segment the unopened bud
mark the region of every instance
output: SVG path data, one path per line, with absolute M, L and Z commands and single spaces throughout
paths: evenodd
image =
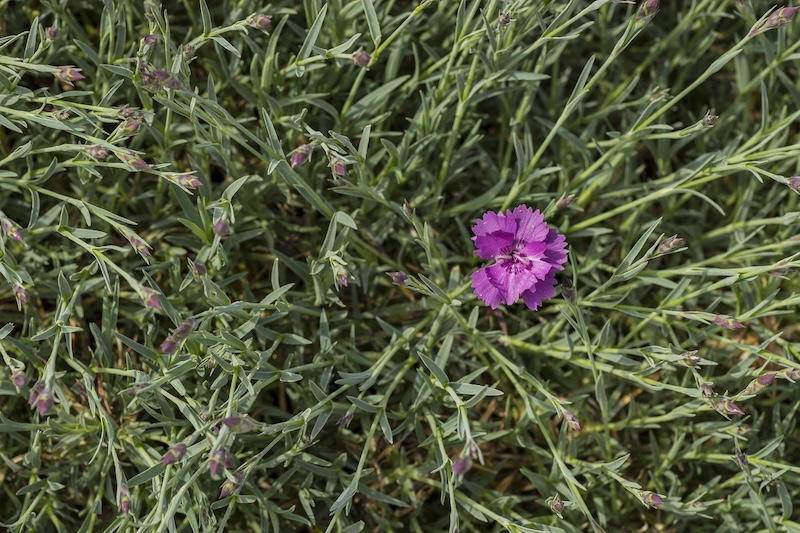
M 741 329 L 745 327 L 739 320 L 733 317 L 726 315 L 716 315 L 713 320 L 714 324 L 723 328 L 731 330 Z
M 126 518 L 129 515 L 131 506 L 131 501 L 127 484 L 123 483 L 120 488 L 119 503 L 119 508 Z
M 48 27 L 45 31 L 47 39 L 51 41 L 55 40 L 58 36 L 60 32 L 58 27 L 55 25 L 51 25 L 53 26 Z
M 180 442 L 173 446 L 167 451 L 162 459 L 162 463 L 164 466 L 176 463 L 182 460 L 186 452 L 187 448 L 186 443 Z
M 718 412 L 727 418 L 727 415 L 731 414 L 736 415 L 744 415 L 744 412 L 730 400 L 722 398 L 717 400 L 711 400 L 710 402 L 712 407 Z
M 91 157 L 96 160 L 104 160 L 109 156 L 108 150 L 98 145 L 92 145 L 84 148 L 84 152 Z
M 714 126 L 720 116 L 711 114 L 710 109 L 704 116 L 701 121 L 703 127 L 710 128 Z
M 335 177 L 342 177 L 346 175 L 346 164 L 344 160 L 338 156 L 334 156 L 330 161 L 330 166 L 332 173 Z
M 151 45 L 155 43 L 158 39 L 158 35 L 154 34 L 150 34 L 146 36 L 142 39 L 142 40 L 145 45 Z
M 556 204 L 556 208 L 560 210 L 566 208 L 571 202 L 574 197 L 574 195 L 568 195 L 563 198 Z
M 313 146 L 309 144 L 305 144 L 300 146 L 293 151 L 290 156 L 290 165 L 293 169 L 303 165 L 309 161 L 311 154 L 313 150 Z
M 563 417 L 566 422 L 569 428 L 575 431 L 580 431 L 581 427 L 578 419 L 576 415 L 569 411 L 563 411 Z
M 233 433 L 244 433 L 255 429 L 256 425 L 255 423 L 246 417 L 236 416 L 232 416 L 221 419 L 221 422 L 230 429 Z
M 162 309 L 162 305 L 159 296 L 158 292 L 148 287 L 142 287 L 143 299 L 146 307 L 152 309 Z
M 351 56 L 353 60 L 356 65 L 362 68 L 366 68 L 369 66 L 371 59 L 371 55 L 362 49 L 360 49 Z
M 753 26 L 748 34 L 748 37 L 753 37 L 767 31 L 790 23 L 792 18 L 800 8 L 800 7 L 782 7 L 771 13 L 766 20 L 757 23 Z
M 229 226 L 225 220 L 219 220 L 213 224 L 213 230 L 215 235 L 222 237 L 228 235 L 230 230 Z
M 249 22 L 250 26 L 258 29 L 265 30 L 271 26 L 272 18 L 271 16 L 260 14 L 256 14 L 249 17 Z
M 405 285 L 409 279 L 408 275 L 400 271 L 395 272 L 387 272 L 387 274 L 392 280 L 393 284 L 401 286 Z
M 643 492 L 641 497 L 643 502 L 649 507 L 657 507 L 663 504 L 663 500 L 662 497 L 655 493 L 650 491 Z
M 466 473 L 472 466 L 472 458 L 468 455 L 459 455 L 456 459 L 452 460 L 452 472 L 458 481 L 461 481 Z
M 656 252 L 656 255 L 663 255 L 673 253 L 682 245 L 684 239 L 677 236 L 678 235 L 674 235 L 662 241 Z
M 648 23 L 655 16 L 658 11 L 660 7 L 660 0 L 645 0 L 638 12 L 636 20 L 637 25 L 642 25 Z
M 751 395 L 758 394 L 763 391 L 770 386 L 776 377 L 776 373 L 769 373 L 760 376 L 749 383 L 745 389 L 742 394 L 745 395 Z
M 557 495 L 549 502 L 549 506 L 552 512 L 558 516 L 559 518 L 564 519 L 562 514 L 565 504 Z

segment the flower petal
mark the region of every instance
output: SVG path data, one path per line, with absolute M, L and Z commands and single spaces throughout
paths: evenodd
M 563 266 L 567 259 L 567 252 L 566 248 L 567 244 L 564 235 L 559 234 L 555 229 L 549 228 L 545 242 L 547 249 L 544 254 L 544 259 L 557 270 L 563 270 Z
M 516 227 L 515 237 L 517 241 L 523 245 L 532 242 L 541 241 L 546 238 L 549 227 L 545 224 L 543 214 L 538 210 L 535 211 L 523 204 L 511 211 L 507 212 L 507 218 L 511 218 L 515 221 Z
M 501 213 L 488 212 L 480 219 L 478 219 L 472 229 L 475 236 L 489 235 L 498 232 L 514 234 L 516 230 L 516 225 L 515 220 Z
M 487 275 L 493 286 L 499 291 L 502 301 L 507 304 L 513 304 L 518 300 L 521 294 L 535 284 L 537 280 L 536 270 L 530 267 L 533 265 L 523 265 L 509 260 L 487 267 Z
M 513 246 L 514 240 L 514 234 L 502 231 L 497 231 L 490 234 L 484 235 L 478 235 L 472 238 L 476 247 L 475 254 L 482 259 L 492 259 L 509 252 Z
M 527 307 L 534 311 L 535 311 L 541 306 L 542 302 L 551 298 L 555 295 L 555 274 L 552 270 L 543 280 L 537 281 L 534 285 L 524 292 L 522 293 L 522 297 Z
M 471 277 L 473 280 L 473 290 L 477 296 L 493 309 L 497 309 L 501 301 L 501 297 L 500 293 L 492 283 L 487 274 L 488 267 L 482 267 L 472 274 Z

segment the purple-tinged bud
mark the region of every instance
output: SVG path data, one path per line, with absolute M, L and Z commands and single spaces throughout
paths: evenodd
M 267 15 L 261 14 L 255 14 L 250 16 L 248 21 L 249 25 L 257 29 L 264 30 L 268 29 L 271 25 L 272 21 L 272 17 Z
M 163 341 L 160 347 L 161 352 L 165 354 L 170 354 L 174 353 L 177 349 L 179 344 L 179 340 L 174 337 L 175 336 L 170 335 Z
M 353 419 L 354 415 L 354 413 L 350 411 L 348 411 L 339 419 L 338 424 L 340 428 L 348 428 Z
M 51 25 L 50 27 L 46 28 L 45 32 L 47 39 L 51 41 L 56 40 L 60 32 L 58 27 L 55 25 Z
M 313 150 L 313 145 L 309 144 L 303 144 L 295 149 L 290 155 L 290 165 L 293 169 L 305 164 L 310 160 L 310 157 Z
M 726 315 L 716 315 L 713 320 L 714 324 L 723 328 L 731 330 L 741 329 L 745 327 L 739 320 L 733 317 Z
M 673 253 L 682 245 L 684 238 L 679 238 L 676 234 L 662 241 L 656 252 L 657 256 Z
M 256 424 L 246 417 L 236 416 L 232 416 L 221 419 L 221 422 L 226 426 L 234 433 L 245 433 L 251 431 L 256 428 Z
M 565 208 L 570 204 L 574 197 L 574 195 L 568 195 L 559 200 L 559 201 L 556 205 L 556 209 L 560 210 Z
M 644 491 L 641 496 L 643 502 L 649 507 L 657 507 L 663 504 L 663 501 L 662 497 L 655 493 L 650 491 Z
M 720 116 L 711 114 L 710 109 L 704 116 L 701 120 L 702 125 L 706 128 L 710 128 L 714 126 Z
M 514 20 L 510 12 L 503 12 L 499 15 L 498 19 L 498 23 L 501 27 L 505 28 L 506 27 Z
M 787 368 L 782 371 L 783 377 L 793 382 L 800 381 L 800 369 Z
M 743 452 L 737 447 L 733 458 L 734 462 L 740 469 L 744 470 L 748 469 L 749 465 L 749 461 L 747 455 Z
M 154 34 L 150 34 L 146 36 L 145 36 L 142 40 L 145 45 L 153 45 L 158 39 L 158 35 Z
M 196 324 L 196 321 L 192 319 L 187 319 L 179 324 L 177 328 L 175 329 L 174 334 L 178 338 L 182 339 L 189 335 L 192 331 Z
M 61 81 L 66 83 L 71 86 L 73 86 L 72 82 L 78 80 L 85 79 L 85 76 L 81 74 L 79 69 L 71 66 L 63 66 L 59 67 L 56 67 L 56 71 L 53 74 L 55 78 Z
M 366 68 L 369 66 L 371 59 L 371 55 L 362 49 L 360 49 L 351 55 L 352 59 L 357 66 L 362 68 Z
M 559 518 L 563 519 L 563 511 L 565 504 L 557 495 L 549 502 L 549 506 L 552 512 L 558 516 Z
M 223 237 L 229 234 L 230 230 L 228 223 L 224 220 L 219 220 L 213 224 L 213 228 L 214 234 L 218 236 Z
M 713 389 L 712 384 L 708 383 L 703 383 L 700 385 L 700 389 L 703 396 L 707 397 L 711 397 L 715 395 L 715 393 Z
M 565 410 L 563 413 L 563 419 L 566 421 L 569 428 L 574 431 L 580 431 L 581 427 L 578 419 L 576 415 L 569 411 Z
M 187 190 L 192 191 L 202 186 L 203 184 L 199 178 L 191 172 L 181 174 L 177 173 L 162 173 L 161 176 L 169 181 L 170 181 Z
M 752 427 L 750 425 L 746 424 L 740 424 L 735 428 L 733 429 L 733 433 L 738 436 L 744 436 L 751 432 L 752 431 Z
M 176 463 L 182 460 L 186 452 L 187 448 L 186 443 L 180 442 L 170 448 L 165 454 L 162 459 L 162 463 L 164 466 Z
M 209 470 L 213 478 L 218 479 L 221 475 L 227 463 L 229 463 L 227 450 L 220 448 L 211 456 L 209 463 Z
M 406 201 L 404 201 L 402 207 L 403 213 L 410 219 L 412 219 L 415 215 L 415 209 Z
M 645 0 L 638 11 L 636 19 L 636 24 L 640 26 L 650 22 L 660 8 L 660 0 Z
M 468 455 L 459 455 L 456 459 L 452 460 L 452 464 L 451 466 L 453 475 L 455 476 L 456 480 L 460 482 L 468 471 L 472 466 L 472 458 Z
M 189 44 L 184 47 L 183 48 L 182 53 L 184 58 L 187 62 L 193 58 L 195 54 L 195 50 L 196 50 L 194 45 Z
M 698 364 L 702 359 L 698 354 L 697 356 L 698 350 L 694 350 L 692 351 L 683 352 L 682 357 L 684 361 L 687 365 L 694 366 Z
M 24 239 L 22 233 L 21 234 L 22 227 L 14 221 L 10 219 L 4 217 L 0 217 L 0 227 L 4 235 L 21 243 L 24 244 Z
M 238 490 L 241 486 L 243 482 L 244 478 L 244 472 L 239 471 L 233 473 L 234 480 L 227 479 L 223 483 L 220 488 L 220 493 L 218 499 L 222 499 L 227 497 L 231 495 Z
M 152 23 L 156 22 L 155 7 L 151 2 L 147 1 L 144 5 L 145 14 L 145 18 Z
M 346 175 L 346 164 L 344 160 L 337 156 L 333 156 L 330 161 L 330 166 L 332 173 L 335 177 L 342 177 Z
M 46 416 L 50 411 L 54 402 L 51 390 L 45 386 L 44 382 L 38 381 L 31 390 L 28 403 L 31 408 L 37 410 L 40 416 Z
M 350 274 L 348 270 L 345 266 L 338 263 L 332 263 L 332 269 L 333 269 L 335 285 L 336 285 L 338 290 L 339 286 L 347 287 L 349 282 Z
M 138 170 L 145 170 L 151 168 L 149 164 L 144 161 L 141 157 L 131 152 L 124 151 L 117 152 L 117 157 L 125 164 Z
M 738 415 L 744 415 L 745 413 L 737 406 L 730 400 L 722 398 L 720 399 L 710 401 L 712 407 L 718 412 L 727 418 L 729 414 Z
M 774 373 L 769 373 L 760 376 L 749 383 L 745 389 L 742 394 L 745 395 L 753 395 L 758 394 L 762 392 L 771 385 L 777 375 Z
M 690 502 L 686 504 L 685 503 L 685 507 L 690 508 L 688 509 L 702 510 L 707 508 L 707 505 L 703 502 L 697 501 L 695 502 Z
M 122 134 L 127 137 L 132 136 L 136 134 L 140 128 L 142 121 L 135 119 L 129 119 L 122 123 L 120 130 Z
M 577 295 L 575 290 L 574 285 L 570 277 L 566 275 L 562 277 L 562 293 L 565 299 L 570 302 L 574 304 L 577 300 Z
M 84 152 L 89 156 L 96 160 L 104 160 L 109 156 L 108 150 L 98 145 L 92 145 L 84 148 Z
M 792 18 L 800 8 L 800 7 L 781 7 L 770 14 L 767 19 L 762 22 L 758 22 L 753 26 L 748 34 L 748 37 L 754 37 L 767 31 L 790 23 Z
M 407 282 L 409 278 L 404 272 L 399 271 L 395 272 L 387 272 L 387 274 L 391 279 L 393 284 L 400 286 L 404 286 Z
M 207 274 L 207 269 L 203 263 L 198 262 L 194 262 L 190 260 L 190 264 L 192 276 L 196 279 L 200 279 L 203 276 Z
M 123 483 L 120 488 L 119 503 L 119 508 L 126 518 L 129 515 L 131 506 L 131 501 L 127 484 Z
M 13 291 L 15 298 L 20 305 L 27 304 L 28 300 L 28 296 L 25 288 L 21 285 L 13 285 Z
M 11 377 L 12 381 L 19 392 L 27 383 L 28 379 L 25 373 L 18 371 L 13 372 Z
M 65 109 L 60 109 L 56 110 L 51 113 L 54 119 L 55 119 L 62 122 L 68 120 L 70 117 L 69 111 Z
M 126 104 L 119 108 L 117 112 L 117 116 L 125 120 L 130 119 L 138 119 L 143 117 L 143 114 L 139 110 L 131 108 Z
M 787 184 L 791 190 L 795 192 L 796 193 L 800 194 L 800 176 L 792 176 L 788 178 L 787 179 Z
M 150 256 L 151 253 L 149 249 L 149 245 L 141 239 L 135 236 L 129 236 L 128 240 L 130 244 L 136 252 L 143 256 Z
M 148 287 L 142 287 L 143 298 L 146 308 L 161 310 L 162 306 L 159 296 L 158 292 Z

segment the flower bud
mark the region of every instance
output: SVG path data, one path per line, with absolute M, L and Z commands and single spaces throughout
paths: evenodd
M 220 490 L 219 499 L 225 498 L 231 495 L 238 490 L 241 486 L 243 482 L 244 478 L 244 472 L 239 471 L 234 473 L 233 476 L 235 480 L 226 479 L 226 481 L 221 485 Z
M 645 0 L 637 13 L 636 24 L 641 26 L 649 22 L 655 16 L 658 11 L 660 7 L 660 0 Z
M 151 254 L 149 249 L 149 245 L 141 239 L 135 236 L 129 236 L 128 240 L 130 244 L 136 252 L 143 256 L 150 256 Z
M 296 168 L 304 164 L 310 160 L 310 157 L 313 150 L 313 146 L 309 144 L 305 144 L 296 148 L 290 155 L 290 165 L 292 169 Z
M 641 496 L 643 502 L 649 507 L 657 507 L 663 504 L 663 500 L 662 497 L 655 493 L 650 491 L 644 491 Z
M 727 418 L 729 414 L 740 415 L 746 414 L 737 406 L 730 400 L 722 398 L 710 401 L 712 407 L 718 412 Z
M 127 120 L 121 124 L 120 129 L 121 134 L 127 137 L 135 135 L 138 131 L 143 121 L 134 119 L 129 119 L 131 120 Z
M 702 125 L 706 128 L 710 128 L 714 126 L 720 116 L 711 114 L 710 109 L 704 116 L 701 120 Z
M 245 433 L 255 429 L 256 425 L 255 423 L 246 417 L 236 416 L 232 416 L 221 419 L 221 422 L 226 426 L 234 433 Z
M 748 469 L 749 465 L 749 461 L 747 455 L 738 448 L 735 450 L 734 459 L 733 457 L 734 462 L 737 466 L 743 470 Z
M 745 395 L 751 395 L 758 394 L 763 391 L 770 386 L 776 377 L 776 373 L 769 373 L 760 376 L 749 383 L 745 389 L 742 394 Z
M 577 300 L 576 292 L 572 281 L 569 276 L 562 276 L 562 293 L 565 299 L 570 302 L 574 304 Z
M 213 224 L 213 230 L 215 235 L 222 237 L 228 235 L 230 229 L 228 223 L 224 220 L 219 220 Z
M 109 156 L 108 150 L 98 145 L 92 145 L 84 148 L 84 152 L 91 157 L 96 160 L 104 160 Z
M 268 29 L 271 25 L 272 17 L 267 15 L 261 14 L 256 14 L 249 17 L 249 25 L 257 29 L 264 30 Z
M 557 495 L 549 502 L 549 506 L 552 512 L 558 516 L 559 518 L 564 519 L 562 514 L 565 504 Z
M 142 39 L 142 42 L 146 45 L 153 45 L 158 39 L 158 35 L 154 34 L 149 34 Z
M 332 173 L 335 177 L 342 177 L 346 175 L 346 164 L 344 160 L 337 156 L 333 156 L 330 161 L 330 166 Z
M 712 384 L 708 383 L 703 383 L 700 385 L 700 389 L 703 396 L 707 397 L 711 397 L 715 395 L 713 388 L 712 389 Z
M 13 287 L 13 291 L 15 298 L 20 305 L 27 304 L 28 300 L 28 296 L 25 288 L 21 285 L 15 284 Z
M 126 518 L 130 513 L 131 501 L 127 484 L 123 483 L 120 488 L 119 503 L 119 508 L 123 514 Z
M 190 264 L 192 276 L 197 280 L 203 276 L 207 274 L 207 269 L 203 263 L 198 262 L 194 262 L 190 260 Z
M 459 455 L 456 459 L 452 460 L 452 464 L 451 466 L 452 472 L 456 479 L 459 483 L 463 478 L 472 465 L 472 458 L 468 455 Z
M 178 348 L 179 340 L 174 337 L 175 336 L 170 335 L 163 341 L 160 347 L 161 352 L 165 354 L 171 354 L 175 352 Z
M 12 381 L 19 392 L 27 383 L 28 379 L 25 373 L 20 371 L 13 372 L 11 377 Z
M 0 228 L 2 229 L 2 233 L 8 237 L 17 241 L 24 244 L 24 239 L 21 232 L 22 227 L 14 221 L 10 219 L 0 216 Z
M 145 170 L 151 168 L 149 164 L 144 161 L 141 157 L 136 154 L 132 152 L 124 151 L 117 152 L 117 156 L 122 162 L 131 167 L 138 170 Z
M 142 291 L 144 303 L 146 308 L 161 310 L 162 306 L 159 296 L 158 292 L 148 287 L 142 287 Z
M 180 442 L 173 446 L 167 451 L 162 459 L 162 463 L 164 466 L 176 463 L 182 460 L 186 452 L 187 448 L 186 443 Z
M 45 32 L 47 39 L 51 41 L 55 40 L 58 36 L 60 32 L 58 27 L 56 25 L 52 25 L 46 29 Z
M 662 241 L 656 252 L 657 256 L 673 253 L 681 246 L 684 240 L 683 238 L 679 238 L 676 234 Z
M 731 330 L 740 329 L 745 327 L 742 323 L 735 318 L 727 315 L 716 315 L 713 320 L 714 324 L 723 328 Z
M 348 411 L 339 419 L 338 424 L 340 428 L 345 428 L 349 427 L 349 426 L 352 421 L 354 415 L 352 411 Z
M 28 403 L 31 408 L 37 410 L 40 416 L 46 416 L 50 411 L 54 403 L 52 392 L 50 389 L 45 386 L 44 382 L 38 381 L 31 390 Z
M 563 414 L 563 418 L 567 423 L 568 427 L 574 431 L 580 431 L 581 427 L 578 418 L 572 412 L 564 410 Z
M 787 184 L 790 188 L 790 189 L 796 193 L 800 194 L 800 176 L 792 176 L 788 178 L 787 179 Z
M 682 357 L 684 361 L 687 365 L 694 366 L 698 364 L 702 359 L 698 354 L 697 356 L 698 350 L 690 351 L 683 352 Z
M 211 456 L 209 464 L 209 470 L 213 478 L 219 478 L 227 464 L 230 464 L 227 450 L 224 448 L 220 448 Z
M 565 208 L 570 204 L 574 197 L 574 195 L 568 195 L 559 200 L 559 201 L 556 205 L 556 209 L 560 210 Z
M 409 278 L 404 272 L 399 271 L 395 272 L 387 272 L 387 274 L 392 280 L 393 284 L 400 286 L 402 286 L 406 284 Z
M 513 20 L 512 16 L 510 12 L 503 12 L 499 15 L 498 20 L 498 24 L 503 28 L 507 27 Z
M 369 66 L 371 59 L 371 55 L 362 49 L 360 49 L 351 56 L 354 62 L 358 67 L 365 68 Z
M 81 74 L 79 70 L 74 67 L 70 66 L 62 66 L 60 67 L 56 67 L 56 70 L 53 74 L 55 78 L 72 86 L 73 86 L 72 82 L 78 80 L 85 79 L 85 76 Z
M 800 7 L 781 7 L 770 14 L 766 20 L 757 22 L 751 29 L 747 37 L 754 37 L 767 31 L 790 23 L 792 18 L 800 8 Z

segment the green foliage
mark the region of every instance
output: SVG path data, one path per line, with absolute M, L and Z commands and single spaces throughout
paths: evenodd
M 14 532 L 41 531 L 400 531 L 800 531 L 800 447 L 795 436 L 800 373 L 796 268 L 800 267 L 798 148 L 797 30 L 787 9 L 768 19 L 766 1 L 694 0 L 654 9 L 610 0 L 278 0 L 266 7 L 252 0 L 45 2 L 0 2 L 0 276 L 0 356 L 0 524 Z M 485 212 L 523 204 L 540 209 L 569 241 L 570 261 L 558 295 L 534 314 L 521 304 L 492 311 L 473 295 L 469 276 L 478 266 L 469 228 Z

